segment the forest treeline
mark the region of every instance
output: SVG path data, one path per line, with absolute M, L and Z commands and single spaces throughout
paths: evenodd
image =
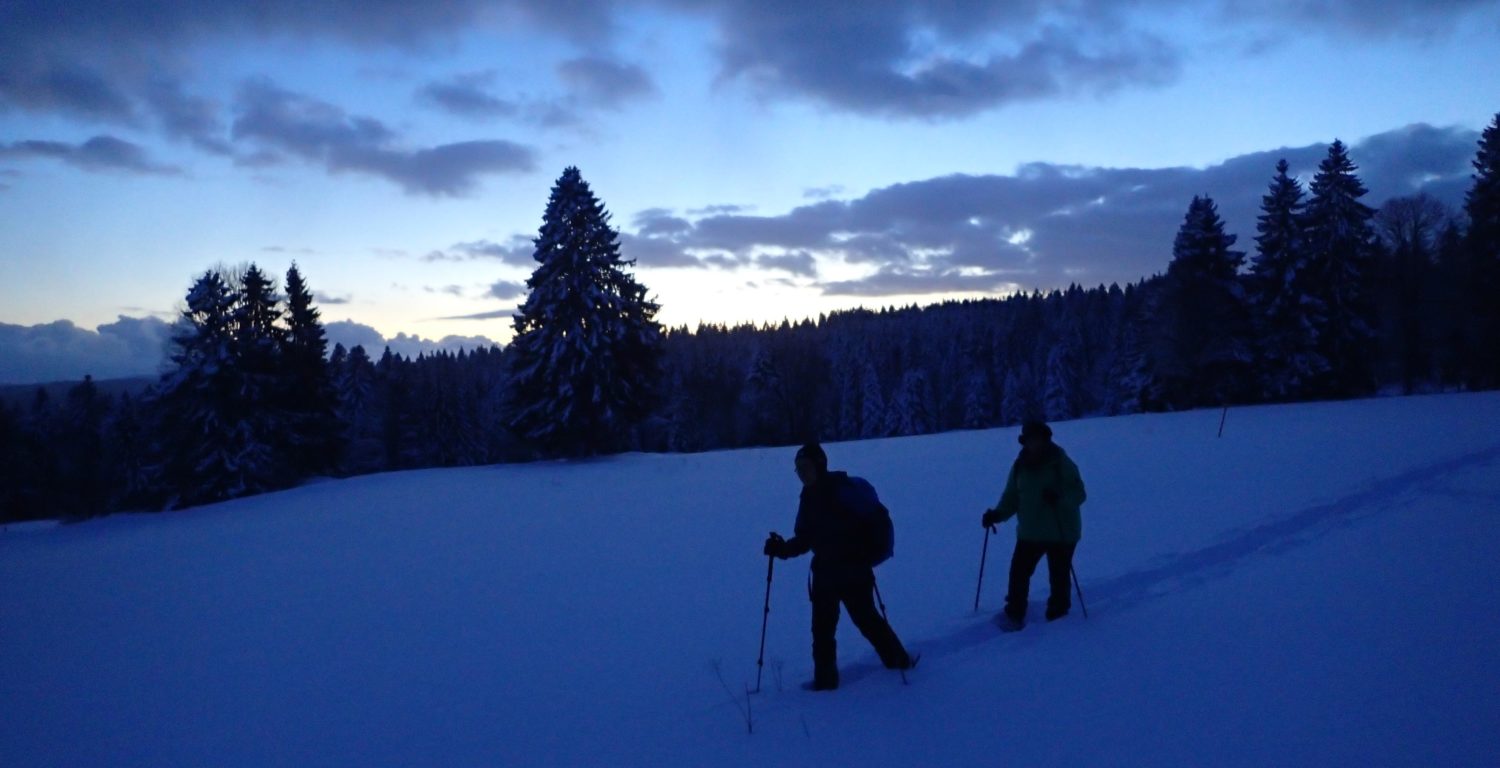
M 44 518 L 79 519 L 115 511 L 180 508 L 295 485 L 309 478 L 631 450 L 687 451 L 908 435 L 1133 412 L 1500 387 L 1500 120 L 1482 133 L 1462 211 L 1424 195 L 1390 198 L 1377 211 L 1359 201 L 1367 192 L 1343 143 L 1336 141 L 1306 187 L 1281 162 L 1271 174 L 1251 244 L 1226 231 L 1210 196 L 1190 200 L 1164 272 L 1128 285 L 1095 286 L 881 310 L 853 310 L 776 324 L 661 329 L 643 287 L 626 273 L 607 214 L 573 167 L 558 180 L 537 241 L 537 268 L 509 346 L 408 357 L 327 345 L 310 289 L 294 263 L 281 286 L 255 266 L 207 271 L 194 282 L 170 344 L 167 372 L 142 395 L 106 395 L 87 377 L 58 399 L 39 388 L 29 404 L 0 403 L 0 522 Z M 583 305 L 585 316 L 558 320 L 563 305 Z

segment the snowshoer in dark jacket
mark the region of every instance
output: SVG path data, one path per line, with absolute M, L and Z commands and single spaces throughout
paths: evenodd
M 803 484 L 793 538 L 785 539 L 773 531 L 765 542 L 764 553 L 784 560 L 813 552 L 811 589 L 814 679 L 807 687 L 813 690 L 834 690 L 839 684 L 835 636 L 842 603 L 853 623 L 873 646 L 887 669 L 910 669 L 913 660 L 892 629 L 876 608 L 874 600 L 874 575 L 856 516 L 838 500 L 839 487 L 850 480 L 845 472 L 828 472 L 825 451 L 815 442 L 804 445 L 795 456 L 796 473 Z
M 981 524 L 987 528 L 1017 516 L 1017 540 L 1010 567 L 1008 588 L 1004 611 L 1000 618 L 1002 629 L 1015 630 L 1024 627 L 1029 597 L 1030 580 L 1043 556 L 1047 557 L 1050 587 L 1045 619 L 1052 621 L 1067 614 L 1071 606 L 1071 581 L 1072 559 L 1082 531 L 1080 508 L 1087 496 L 1077 465 L 1052 440 L 1052 431 L 1044 422 L 1024 423 L 1019 439 L 1022 448 L 1009 473 L 1005 488 L 996 507 L 985 512 Z

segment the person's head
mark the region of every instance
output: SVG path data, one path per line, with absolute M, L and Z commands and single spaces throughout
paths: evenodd
M 1052 431 L 1046 423 L 1039 420 L 1024 422 L 1018 440 L 1024 452 L 1033 453 L 1043 449 L 1051 444 Z
M 805 444 L 799 449 L 795 457 L 795 472 L 805 487 L 810 487 L 816 484 L 827 472 L 827 456 L 819 444 L 814 441 Z

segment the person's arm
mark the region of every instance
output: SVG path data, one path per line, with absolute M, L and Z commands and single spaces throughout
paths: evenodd
M 810 550 L 810 545 L 805 538 L 794 535 L 792 539 L 786 540 L 783 545 L 782 552 L 782 557 L 785 559 L 801 556 Z
M 806 524 L 806 502 L 799 503 L 799 509 L 794 528 L 794 536 L 790 539 L 782 539 L 777 533 L 772 533 L 766 544 L 765 553 L 783 559 L 788 559 L 800 556 L 811 550 L 811 543 Z
M 1017 514 L 1019 507 L 1018 493 L 1016 487 L 1016 470 L 1014 464 L 1008 475 L 1005 487 L 1000 498 L 995 507 L 987 512 L 982 521 L 986 527 L 1005 522 Z
M 1076 463 L 1069 458 L 1065 457 L 1061 464 L 1060 502 L 1063 507 L 1076 509 L 1082 505 L 1087 497 L 1086 490 Z

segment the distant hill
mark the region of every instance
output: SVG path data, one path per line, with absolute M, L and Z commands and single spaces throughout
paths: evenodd
M 12 406 L 29 407 L 34 400 L 39 389 L 44 390 L 53 402 L 60 402 L 65 399 L 69 390 L 81 383 L 82 379 L 34 384 L 0 385 L 0 401 Z M 154 376 L 143 376 L 97 380 L 93 381 L 101 393 L 113 397 L 126 393 L 136 397 L 141 394 L 158 379 Z

